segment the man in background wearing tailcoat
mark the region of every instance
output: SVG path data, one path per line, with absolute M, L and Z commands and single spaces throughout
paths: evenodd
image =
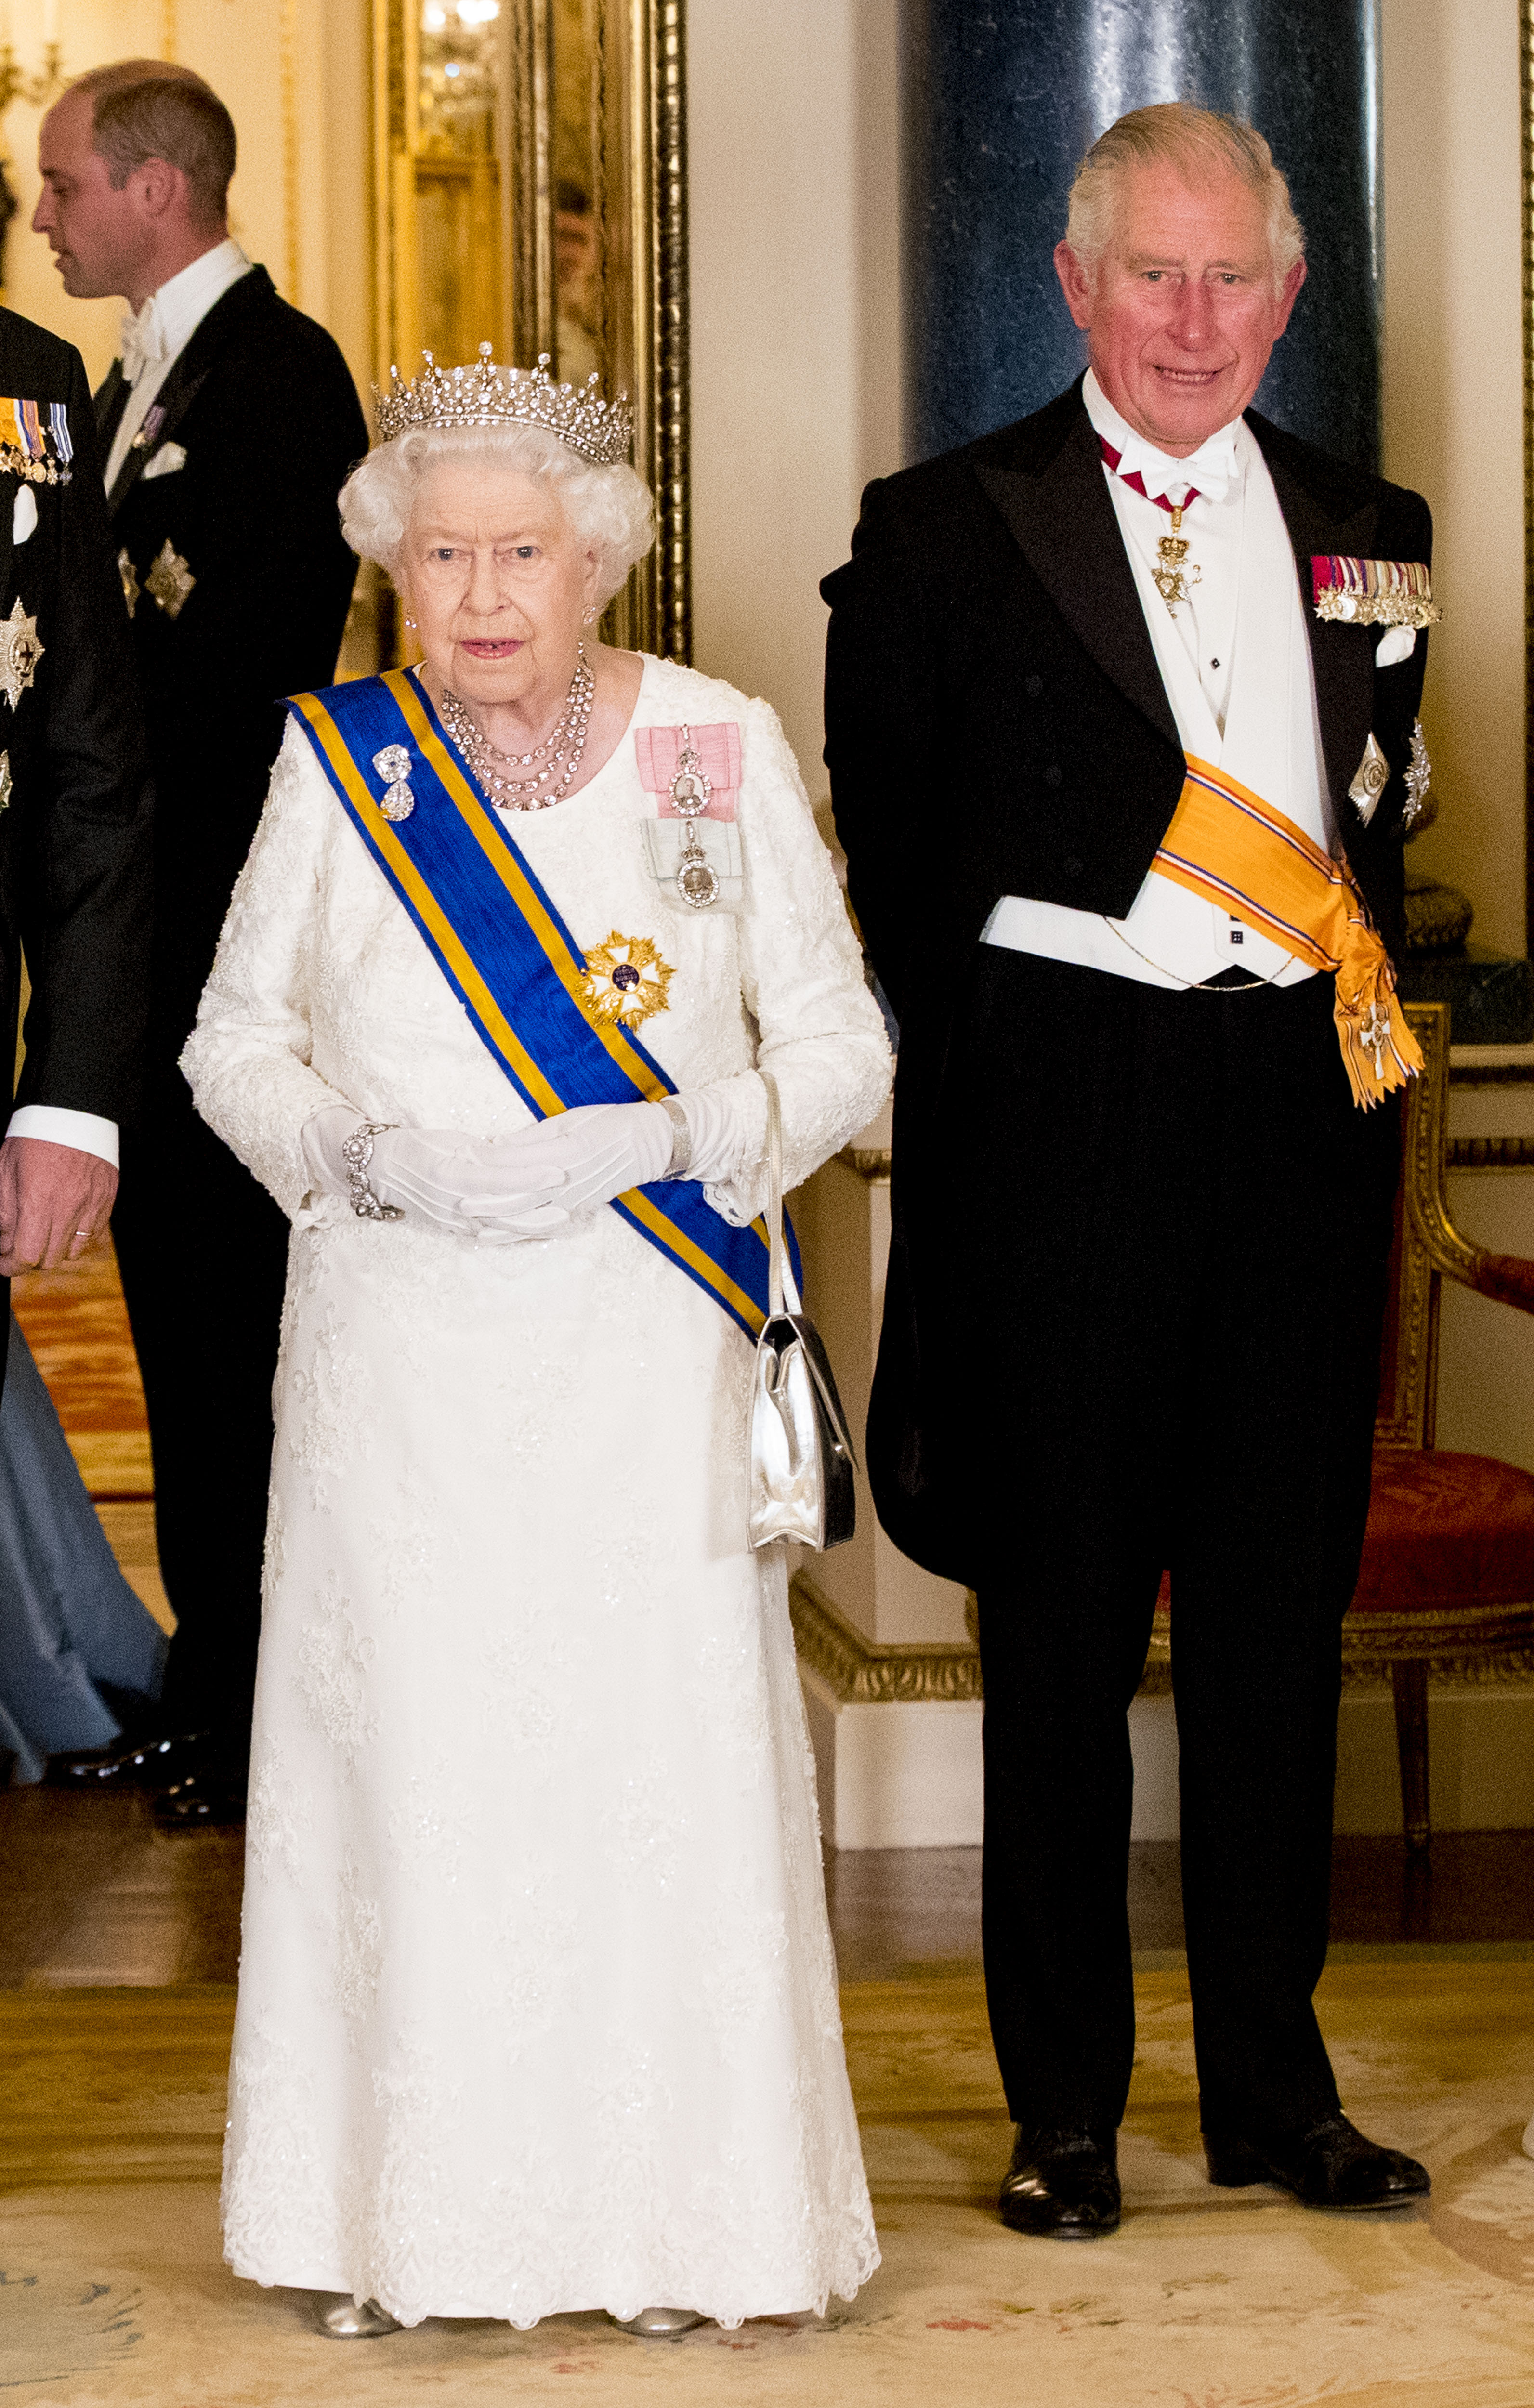
M 130 1141 L 114 1231 L 151 1426 L 160 1562 L 178 1626 L 157 1723 L 106 1777 L 153 1783 L 162 1821 L 229 1820 L 243 1811 L 271 1439 L 270 1402 L 289 1231 L 279 1209 L 196 1117 L 176 1062 L 192 1026 L 235 881 L 255 829 L 281 733 L 280 697 L 332 679 L 356 566 L 339 534 L 336 494 L 367 439 L 354 388 L 339 351 L 326 332 L 286 304 L 228 234 L 227 192 L 237 150 L 229 112 L 199 77 L 152 61 L 131 61 L 82 76 L 45 119 L 39 137 L 43 192 L 33 224 L 47 236 L 70 294 L 126 298 L 122 351 L 94 399 L 111 531 L 144 693 L 156 796 L 154 956 L 143 1121 Z
M 1365 1533 L 1402 1085 L 1413 1054 L 1385 953 L 1402 927 L 1402 835 L 1426 777 L 1415 724 L 1430 599 L 1428 512 L 1420 498 L 1310 447 L 1248 408 L 1304 280 L 1303 238 L 1265 142 L 1250 127 L 1178 104 L 1120 120 L 1082 162 L 1055 264 L 1092 362 L 1088 376 L 1031 418 L 868 488 L 850 563 L 828 579 L 827 754 L 853 906 L 901 1028 L 894 1139 L 893 1244 L 867 1455 L 882 1520 L 907 1554 L 977 1590 L 985 1703 L 984 1946 L 990 2018 L 1017 2135 L 1000 2212 L 1017 2229 L 1074 2239 L 1113 2229 L 1122 2212 L 1115 2153 L 1135 2045 L 1126 1878 L 1133 1776 L 1127 1727 L 1163 1570 L 1171 1570 L 1186 1934 L 1206 2156 L 1215 2184 L 1274 2183 L 1318 2207 L 1397 2207 L 1426 2191 L 1426 2171 L 1346 2121 L 1312 2001 L 1326 1956 L 1340 1635 Z M 1347 923 L 1345 945 L 1256 910 L 1258 889 L 1165 838 L 1208 813 L 1223 843 L 1302 877 L 1316 925 Z M 1345 585 L 1369 607 L 1327 616 Z
M 16 1056 L 23 947 L 31 990 L 24 1028 L 25 1060 L 0 1153 L 0 1387 L 4 1387 L 9 1277 L 75 1260 L 107 1226 L 117 1189 L 121 1129 L 136 1106 L 148 995 L 151 900 L 151 793 L 132 652 L 108 540 L 88 383 L 77 351 L 15 313 L 0 309 L 0 1047 L 7 1095 Z

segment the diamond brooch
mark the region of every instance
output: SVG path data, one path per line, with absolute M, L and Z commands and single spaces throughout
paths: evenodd
M 415 808 L 415 796 L 408 779 L 412 761 L 409 750 L 401 744 L 393 744 L 380 749 L 373 757 L 372 765 L 376 772 L 385 782 L 386 789 L 378 805 L 385 819 L 396 823 L 409 817 Z

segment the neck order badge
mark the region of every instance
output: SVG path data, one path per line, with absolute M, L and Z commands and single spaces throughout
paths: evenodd
M 1151 494 L 1139 469 L 1126 474 L 1122 481 L 1170 515 L 1171 532 L 1158 540 L 1159 566 L 1150 573 L 1172 617 L 1176 616 L 1176 603 L 1190 599 L 1190 587 L 1201 580 L 1201 571 L 1197 564 L 1188 564 L 1189 540 L 1180 536 L 1183 512 L 1199 495 L 1198 490 L 1190 486 L 1181 503 L 1174 503 L 1167 494 Z M 1123 453 L 1099 434 L 1098 443 L 1105 464 L 1116 474 Z
M 587 1010 L 587 964 L 552 901 L 497 815 L 467 777 L 422 687 L 408 671 L 394 671 L 292 698 L 291 706 L 334 790 L 502 1070 L 538 1118 L 585 1104 L 660 1099 L 677 1091 L 672 1082 L 623 1022 Z M 769 1302 L 768 1237 L 764 1220 L 735 1228 L 707 1202 L 700 1183 L 684 1180 L 654 1182 L 615 1199 L 612 1209 L 711 1296 L 750 1340 L 761 1334 Z M 394 770 L 406 754 L 412 802 L 408 817 L 390 819 L 383 807 L 391 783 L 374 759 L 383 753 Z

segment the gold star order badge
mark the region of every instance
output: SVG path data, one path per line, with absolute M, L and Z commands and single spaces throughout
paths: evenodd
M 668 1009 L 667 990 L 675 970 L 664 962 L 656 946 L 649 939 L 625 937 L 614 929 L 604 942 L 585 954 L 584 1000 L 593 1019 L 636 1027 L 654 1013 Z
M 135 614 L 141 589 L 138 579 L 127 550 L 124 546 L 119 552 L 118 563 L 127 611 L 131 621 Z
M 167 537 L 145 580 L 147 590 L 159 608 L 173 621 L 179 616 L 196 581 L 186 559 L 178 553 Z
M 38 637 L 36 618 L 26 616 L 18 595 L 8 619 L 0 623 L 0 688 L 13 711 L 18 708 L 22 694 L 34 684 L 36 666 L 45 650 Z

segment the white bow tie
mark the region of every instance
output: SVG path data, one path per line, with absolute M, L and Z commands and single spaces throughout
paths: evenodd
M 137 313 L 124 315 L 120 329 L 121 358 L 124 379 L 130 386 L 136 384 L 145 366 L 157 365 L 166 356 L 166 340 L 156 304 L 156 296 L 151 295 Z
M 1137 437 L 1125 441 L 1116 472 L 1122 479 L 1139 471 L 1149 495 L 1178 494 L 1191 488 L 1211 502 L 1222 502 L 1240 474 L 1233 434 L 1224 428 L 1189 457 L 1176 461 Z

